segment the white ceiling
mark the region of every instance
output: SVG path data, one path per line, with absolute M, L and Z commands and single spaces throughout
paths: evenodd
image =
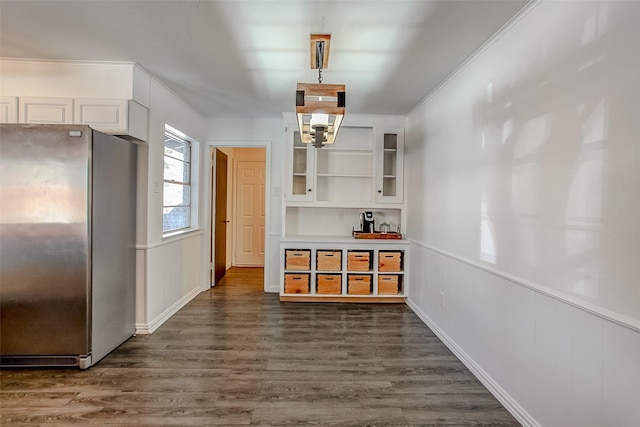
M 135 62 L 163 81 L 166 85 L 206 116 L 227 117 L 270 117 L 294 109 L 296 82 L 316 83 L 319 75 L 309 67 L 309 34 L 314 33 L 332 33 L 329 67 L 323 72 L 324 82 L 347 84 L 347 113 L 405 115 L 524 6 L 528 0 L 410 0 L 335 1 L 331 0 L 139 1 L 62 1 L 0 0 L 0 57 L 20 58 L 117 61 Z

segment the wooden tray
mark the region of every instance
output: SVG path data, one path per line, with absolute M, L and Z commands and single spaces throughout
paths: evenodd
M 352 234 L 355 239 L 402 239 L 402 233 L 391 232 L 383 233 L 378 232 L 374 233 L 367 233 L 353 230 Z

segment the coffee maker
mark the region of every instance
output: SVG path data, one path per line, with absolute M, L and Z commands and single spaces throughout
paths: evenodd
M 365 211 L 360 214 L 361 231 L 365 233 L 375 233 L 375 228 L 374 213 L 371 211 Z

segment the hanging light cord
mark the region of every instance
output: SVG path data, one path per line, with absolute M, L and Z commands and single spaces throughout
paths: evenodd
M 320 41 L 316 42 L 316 64 L 318 68 L 318 80 L 319 84 L 321 84 L 323 80 L 322 73 L 323 66 L 324 52 L 324 41 Z

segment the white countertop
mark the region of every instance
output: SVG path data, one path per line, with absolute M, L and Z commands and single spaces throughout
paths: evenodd
M 360 244 L 387 244 L 391 245 L 396 244 L 408 244 L 408 240 L 404 239 L 357 239 L 351 236 L 338 235 L 338 236 L 295 235 L 293 236 L 283 236 L 280 241 L 283 243 L 337 243 Z

